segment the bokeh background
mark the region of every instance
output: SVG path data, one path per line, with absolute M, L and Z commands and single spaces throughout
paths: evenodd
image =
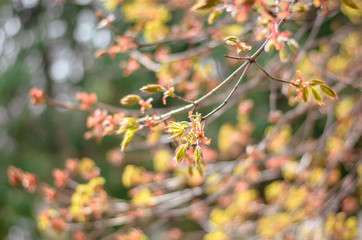
M 93 140 L 84 140 L 83 135 L 86 130 L 86 113 L 70 111 L 47 106 L 31 106 L 28 96 L 29 89 L 36 87 L 43 89 L 56 100 L 75 103 L 74 96 L 77 92 L 95 92 L 101 102 L 117 105 L 124 95 L 137 91 L 142 86 L 153 81 L 157 81 L 154 74 L 142 68 L 128 77 L 123 77 L 123 71 L 119 66 L 120 61 L 129 59 L 120 53 L 114 60 L 107 58 L 97 59 L 93 57 L 95 51 L 109 46 L 113 40 L 114 34 L 110 29 L 96 29 L 97 19 L 93 11 L 103 8 L 100 2 L 89 0 L 75 0 L 70 3 L 60 4 L 53 0 L 15 0 L 0 2 L 0 239 L 37 239 L 41 238 L 36 229 L 36 215 L 42 207 L 41 197 L 10 186 L 7 182 L 6 169 L 12 165 L 37 174 L 42 181 L 52 182 L 52 168 L 63 168 L 65 159 L 72 157 L 78 158 L 89 157 L 95 160 L 101 169 L 101 175 L 106 178 L 106 188 L 113 197 L 127 198 L 126 191 L 121 183 L 122 166 L 115 167 L 107 162 L 106 156 L 108 151 L 119 146 L 121 139 L 116 137 L 105 137 L 100 145 Z M 256 111 L 250 118 L 255 125 L 254 137 L 261 137 L 267 124 L 268 106 L 268 95 L 263 88 L 258 92 L 254 92 L 247 97 L 254 99 Z M 210 126 L 207 135 L 212 138 L 217 136 L 219 124 L 227 120 L 235 120 L 235 106 Z M 145 151 L 136 151 L 127 155 L 127 162 L 135 162 L 146 166 L 150 166 L 150 157 Z M 223 54 L 228 50 L 222 46 L 215 50 L 221 63 Z M 127 28 L 127 24 L 116 20 L 115 24 L 122 30 Z M 182 42 L 172 46 L 180 51 L 186 47 Z M 328 35 L 331 31 L 327 27 L 320 32 Z M 176 13 L 170 24 L 177 21 L 178 17 Z M 230 72 L 231 68 L 224 66 L 225 73 Z M 160 103 L 159 99 L 155 99 L 155 108 Z M 120 19 L 119 10 L 116 14 L 116 19 Z M 339 16 L 344 21 L 349 21 L 343 16 Z M 317 125 L 316 135 L 320 134 Z M 321 118 L 319 122 L 323 123 L 325 119 Z
M 106 151 L 119 144 L 119 139 L 106 137 L 101 145 L 92 140 L 87 141 L 83 139 L 87 114 L 80 112 L 72 112 L 45 106 L 31 106 L 27 92 L 33 87 L 44 89 L 48 94 L 58 100 L 73 102 L 75 93 L 81 91 L 96 92 L 100 101 L 117 104 L 121 96 L 140 87 L 133 80 L 148 76 L 146 72 L 136 73 L 125 79 L 118 65 L 121 58 L 112 61 L 108 58 L 95 60 L 93 56 L 96 49 L 107 47 L 113 39 L 113 33 L 108 29 L 96 30 L 97 19 L 94 14 L 94 9 L 101 9 L 100 2 L 87 0 L 77 0 L 72 3 L 60 4 L 53 0 L 15 0 L 15 1 L 0 1 L 0 239 L 36 239 L 40 237 L 36 232 L 36 216 L 42 204 L 40 197 L 12 187 L 7 183 L 6 170 L 9 165 L 14 165 L 27 171 L 36 173 L 41 180 L 53 181 L 51 176 L 53 167 L 64 168 L 64 160 L 69 157 L 89 157 L 95 160 L 102 170 L 102 175 L 107 176 L 107 188 L 116 196 L 121 197 L 125 195 L 120 182 L 120 169 L 112 167 L 106 160 Z

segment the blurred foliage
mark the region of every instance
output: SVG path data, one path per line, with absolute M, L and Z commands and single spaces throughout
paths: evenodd
M 41 180 L 52 181 L 52 169 L 64 167 L 64 159 L 71 157 L 82 157 L 87 156 L 93 158 L 102 169 L 102 174 L 107 177 L 107 189 L 115 196 L 124 197 L 125 192 L 121 186 L 119 169 L 110 166 L 105 159 L 106 151 L 119 144 L 119 139 L 109 137 L 103 140 L 103 144 L 97 144 L 93 141 L 84 141 L 83 136 L 85 131 L 86 113 L 72 112 L 45 106 L 35 107 L 30 104 L 28 97 L 28 90 L 34 86 L 43 88 L 57 99 L 74 102 L 74 94 L 79 91 L 95 92 L 103 102 L 117 103 L 122 95 L 140 88 L 133 84 L 135 78 L 140 82 L 145 82 L 145 77 L 150 79 L 149 73 L 136 74 L 128 78 L 122 77 L 122 71 L 115 62 L 108 59 L 93 59 L 93 54 L 96 49 L 108 46 L 114 34 L 108 29 L 97 30 L 93 9 L 100 8 L 99 2 L 81 1 L 62 5 L 52 0 L 41 1 L 35 0 L 24 0 L 22 1 L 2 2 L 0 9 L 0 144 L 0 239 L 6 238 L 13 239 L 22 234 L 29 234 L 36 238 L 36 230 L 33 220 L 42 207 L 38 197 L 10 187 L 7 181 L 6 170 L 9 165 L 15 165 L 38 175 Z M 28 235 L 22 239 L 30 239 Z
M 37 232 L 35 217 L 43 207 L 42 200 L 38 197 L 9 186 L 6 175 L 6 170 L 10 164 L 34 173 L 43 181 L 52 182 L 52 169 L 64 167 L 64 159 L 71 157 L 79 158 L 88 157 L 94 159 L 102 172 L 107 190 L 112 196 L 124 199 L 128 198 L 122 183 L 123 166 L 115 167 L 109 164 L 106 159 L 108 151 L 119 146 L 121 139 L 117 137 L 105 137 L 100 144 L 93 140 L 84 140 L 83 135 L 86 130 L 86 113 L 70 111 L 47 106 L 31 106 L 28 97 L 28 90 L 33 87 L 40 87 L 57 100 L 73 103 L 76 92 L 95 92 L 101 102 L 118 105 L 121 98 L 147 84 L 158 82 L 155 74 L 142 69 L 127 77 L 123 77 L 123 70 L 119 66 L 119 62 L 128 58 L 123 55 L 118 55 L 113 59 L 107 58 L 96 59 L 92 56 L 96 50 L 108 47 L 111 43 L 115 34 L 110 28 L 96 29 L 98 21 L 94 13 L 95 9 L 104 9 L 100 2 L 88 0 L 77 0 L 60 4 L 53 0 L 15 0 L 10 2 L 1 2 L 0 7 L 0 192 L 0 239 L 36 239 L 41 237 Z M 247 98 L 253 100 L 255 108 L 248 118 L 236 114 L 235 106 L 207 126 L 207 136 L 216 140 L 221 126 L 231 133 L 237 128 L 246 135 L 261 138 L 270 124 L 267 120 L 269 108 L 268 97 L 269 86 L 265 86 L 249 94 Z M 168 26 L 178 22 L 180 13 L 176 11 L 171 18 L 166 9 L 161 9 L 162 17 L 145 27 L 148 32 L 144 37 L 146 41 L 155 41 L 169 34 Z M 152 156 L 141 150 L 126 155 L 126 162 L 142 165 L 147 169 L 152 167 Z M 259 230 L 265 238 L 271 234 L 262 226 L 273 224 L 277 221 L 284 223 L 290 221 L 286 215 L 280 214 L 263 219 Z M 125 18 L 132 22 L 138 15 L 137 11 L 140 6 L 132 6 L 128 3 L 123 10 L 114 12 L 116 18 L 123 14 Z M 220 225 L 226 213 L 216 207 L 211 214 L 211 220 Z M 329 22 L 321 28 L 319 37 L 328 36 L 333 30 L 335 22 Z M 213 55 L 220 62 L 224 61 L 223 54 L 227 53 L 227 49 L 222 46 L 215 49 Z M 132 199 L 136 204 L 143 205 L 143 197 L 150 198 L 150 192 L 141 192 Z M 297 121 L 294 126 L 282 130 L 283 135 L 280 141 L 288 141 L 292 130 L 298 125 Z M 350 58 L 352 53 L 342 51 L 336 62 L 341 63 L 338 67 L 343 68 L 343 59 Z M 179 51 L 187 49 L 188 43 L 179 42 L 172 45 L 172 50 Z M 325 118 L 314 129 L 316 137 L 322 135 Z M 248 196 L 236 196 L 247 203 L 255 198 L 254 193 L 247 192 Z M 358 21 L 358 16 L 351 10 L 343 9 L 344 13 L 351 17 L 352 21 Z M 277 103 L 283 112 L 292 108 L 284 100 Z M 122 31 L 127 29 L 129 23 L 115 21 L 116 26 Z M 339 25 L 350 20 L 340 12 L 337 17 Z M 240 128 L 247 123 L 256 131 L 252 132 Z M 272 55 L 258 58 L 259 63 L 265 63 Z M 210 146 L 222 148 L 222 144 L 214 140 Z M 294 189 L 297 196 L 303 195 L 303 189 Z M 161 97 L 154 102 L 154 107 L 160 106 Z M 192 223 L 185 221 L 186 228 L 193 229 Z M 166 99 L 171 107 L 176 101 L 172 99 Z M 277 198 L 271 193 L 266 193 L 268 199 Z M 223 72 L 231 72 L 228 66 L 224 65 Z M 311 63 L 304 63 L 304 68 L 308 68 Z M 274 186 L 269 185 L 268 189 L 272 192 Z M 302 37 L 301 42 L 306 42 L 306 37 Z M 292 23 L 296 29 L 299 23 Z M 161 27 L 163 31 L 155 34 Z M 287 204 L 289 208 L 296 208 Z M 114 7 L 105 5 L 110 9 Z

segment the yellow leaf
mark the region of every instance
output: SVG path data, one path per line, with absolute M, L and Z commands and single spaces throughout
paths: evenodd
M 172 156 L 171 152 L 169 150 L 163 149 L 164 150 L 160 150 L 154 155 L 153 162 L 154 169 L 158 172 L 166 172 L 168 169 L 168 164 Z
M 209 9 L 213 7 L 218 5 L 220 2 L 220 0 L 198 0 L 194 6 L 193 4 L 192 10 L 196 11 L 199 10 L 204 10 Z
M 351 8 L 356 9 L 360 9 L 360 7 L 353 1 L 355 0 L 341 0 L 342 4 L 346 5 Z

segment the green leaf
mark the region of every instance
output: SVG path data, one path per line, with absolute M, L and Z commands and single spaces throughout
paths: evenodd
M 288 59 L 288 53 L 285 47 L 281 48 L 279 51 L 279 55 L 280 59 L 282 62 L 286 62 Z
M 309 6 L 306 6 L 300 3 L 297 3 L 293 5 L 292 8 L 292 12 L 296 12 L 303 13 L 307 12 L 309 10 L 308 7 Z
M 299 47 L 299 45 L 297 41 L 293 39 L 289 39 L 287 42 L 288 46 L 293 53 L 296 53 L 298 51 Z
M 327 96 L 334 99 L 334 98 L 338 98 L 338 97 L 334 90 L 330 87 L 326 85 L 322 84 L 318 86 L 320 87 L 320 88 L 323 93 Z
M 219 0 L 198 0 L 192 7 L 191 9 L 194 11 L 200 10 L 204 10 L 209 9 L 220 4 L 221 1 Z
M 133 129 L 136 131 L 136 130 L 138 127 L 137 120 L 134 118 L 130 117 L 127 117 L 123 118 L 123 119 L 121 123 L 121 127 L 117 130 L 117 134 L 120 134 L 126 131 L 126 130 Z
M 175 153 L 175 160 L 178 162 L 176 163 L 180 163 L 184 158 L 186 153 L 187 147 L 187 145 L 185 144 L 181 144 L 183 145 L 180 145 L 176 148 Z
M 269 40 L 266 44 L 264 48 L 264 49 L 266 52 L 270 52 L 274 50 L 274 40 Z
M 132 129 L 127 129 L 127 131 L 126 131 L 123 139 L 121 145 L 121 151 L 124 151 L 126 147 L 130 144 L 133 139 L 136 129 L 137 128 L 130 128 Z
M 196 167 L 200 175 L 203 176 L 203 171 L 201 167 L 197 167 L 196 165 Z
M 190 164 L 188 168 L 188 173 L 191 175 L 189 176 L 193 176 L 193 168 Z
M 208 18 L 208 24 L 210 24 L 214 23 L 217 18 L 222 14 L 223 10 L 224 9 L 219 8 L 215 8 L 210 14 Z
M 314 79 L 309 82 L 311 87 L 312 86 L 323 84 L 326 83 L 322 80 L 318 79 Z
M 307 102 L 309 98 L 309 88 L 307 88 L 303 90 L 303 95 L 302 95 L 304 103 L 305 102 Z
M 185 130 L 189 127 L 187 122 L 183 121 L 181 122 L 172 122 L 168 127 L 167 132 L 172 134 L 171 138 L 180 137 L 184 134 Z
M 198 169 L 201 169 L 201 165 L 204 165 L 203 157 L 203 153 L 201 147 L 198 145 L 197 145 L 194 151 L 194 160 L 195 164 Z
M 359 10 L 360 9 L 358 5 L 353 1 L 355 0 L 342 0 L 342 2 L 341 0 L 342 4 L 347 6 L 353 9 Z
M 312 93 L 314 98 L 319 105 L 323 105 L 323 101 L 320 94 L 318 90 L 312 87 L 311 90 L 312 88 Z
M 197 137 L 196 136 L 192 131 L 190 132 L 188 132 L 190 133 L 182 138 L 186 141 L 186 144 L 188 148 L 192 146 L 191 145 L 195 142 Z

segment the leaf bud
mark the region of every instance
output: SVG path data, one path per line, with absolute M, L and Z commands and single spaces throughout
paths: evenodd
M 108 50 L 106 49 L 99 49 L 101 50 L 97 50 L 94 54 L 94 57 L 98 59 L 99 58 L 101 58 L 107 55 L 108 54 Z
M 140 96 L 136 95 L 128 95 L 124 97 L 123 97 L 120 102 L 123 105 L 131 106 L 132 105 L 138 104 L 141 99 Z
M 234 46 L 236 44 L 240 43 L 240 39 L 239 41 L 238 37 L 234 36 L 229 36 L 224 39 L 224 40 L 226 44 Z
M 43 90 L 36 88 L 32 88 L 29 92 L 29 96 L 32 104 L 37 105 L 41 105 L 46 103 L 47 101 L 47 96 Z
M 145 86 L 144 86 L 140 89 L 142 92 L 153 93 L 165 92 L 166 90 L 163 86 L 156 84 L 149 84 Z

